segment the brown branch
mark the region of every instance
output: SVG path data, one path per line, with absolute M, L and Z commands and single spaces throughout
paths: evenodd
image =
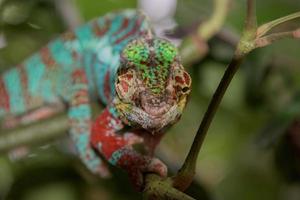
M 20 128 L 7 131 L 8 130 L 0 130 L 0 153 L 8 151 L 19 146 L 45 142 L 50 140 L 55 139 L 63 135 L 67 132 L 68 126 L 68 120 L 66 115 L 61 115 L 35 124 L 30 125 L 27 127 L 20 127 Z
M 174 183 L 174 187 L 180 189 L 178 190 L 184 191 L 191 183 L 194 176 L 198 156 L 203 142 L 208 131 L 210 125 L 213 119 L 223 97 L 235 73 L 239 67 L 243 59 L 243 56 L 235 56 L 232 60 L 224 74 L 222 79 L 220 83 L 211 100 L 207 110 L 204 115 L 199 128 L 193 141 L 193 143 L 183 165 L 176 176 L 175 175 L 173 179 Z M 235 54 L 238 55 L 240 54 Z
M 292 31 L 276 33 L 267 35 L 268 36 L 261 37 L 255 40 L 255 46 L 256 48 L 268 46 L 269 45 L 276 41 L 287 38 L 298 39 L 300 39 L 300 27 L 299 29 Z
M 143 198 L 146 200 L 162 200 L 160 199 L 169 200 L 195 200 L 195 199 L 176 189 L 172 186 L 172 180 L 168 178 L 167 179 L 163 179 L 157 175 L 155 174 L 149 174 L 145 176 L 145 180 L 146 186 L 143 192 Z
M 191 183 L 195 173 L 196 165 L 198 156 L 204 140 L 213 119 L 224 95 L 232 79 L 240 65 L 243 59 L 250 51 L 254 49 L 253 41 L 255 38 L 256 29 L 255 4 L 255 0 L 248 0 L 247 16 L 244 31 L 239 43 L 237 46 L 234 56 L 224 74 L 211 100 L 202 120 L 195 137 L 192 145 L 183 165 L 177 174 L 173 177 L 173 181 L 174 187 L 182 191 L 184 191 Z
M 247 0 L 247 11 L 245 27 L 244 29 L 248 31 L 256 31 L 257 27 L 256 9 L 256 1 L 254 0 Z
M 291 14 L 280 18 L 264 24 L 259 27 L 257 31 L 257 36 L 255 37 L 259 38 L 263 36 L 267 33 L 272 29 L 282 24 L 283 23 L 299 18 L 300 18 L 300 12 L 296 12 L 296 13 Z

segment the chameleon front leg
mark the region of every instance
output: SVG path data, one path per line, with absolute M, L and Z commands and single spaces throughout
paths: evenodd
M 94 173 L 98 174 L 102 177 L 108 177 L 110 174 L 105 163 L 101 159 L 96 153 L 93 149 L 90 144 L 91 120 L 91 110 L 89 102 L 88 86 L 88 82 L 86 77 L 85 70 L 79 69 L 72 73 L 71 77 L 72 81 L 72 92 L 69 104 L 68 116 L 70 121 L 70 131 L 71 137 L 75 144 L 78 153 L 81 159 L 88 168 Z
M 156 173 L 163 177 L 165 177 L 167 173 L 167 167 L 158 159 L 151 156 L 142 154 L 134 149 L 135 144 L 142 143 L 140 144 L 146 145 L 147 137 L 141 137 L 141 135 L 138 135 L 131 132 L 127 132 L 121 135 L 116 132 L 120 131 L 124 127 L 120 119 L 117 118 L 112 115 L 108 108 L 106 108 L 101 115 L 97 118 L 92 127 L 91 141 L 94 148 L 98 150 L 111 164 L 122 168 L 127 171 L 132 182 L 135 187 L 140 191 L 143 187 L 143 173 L 150 172 Z

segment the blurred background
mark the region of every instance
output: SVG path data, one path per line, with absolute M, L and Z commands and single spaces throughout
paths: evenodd
M 231 84 L 214 121 L 200 153 L 195 181 L 188 191 L 191 196 L 203 200 L 251 200 L 255 199 L 274 200 L 300 200 L 300 41 L 292 40 L 282 40 L 269 47 L 256 50 L 248 56 Z M 213 1 L 207 0 L 126 0 L 88 0 L 0 0 L 0 73 L 23 60 L 50 40 L 66 30 L 71 29 L 91 19 L 112 11 L 127 8 L 141 8 L 149 15 L 156 33 L 173 41 L 179 46 L 197 30 L 213 13 Z M 134 192 L 128 181 L 126 174 L 120 170 L 112 168 L 114 178 L 107 180 L 99 179 L 88 172 L 75 155 L 64 148 L 70 145 L 66 133 L 50 140 L 27 143 L 16 149 L 0 149 L 0 199 L 11 200 L 112 200 L 141 199 L 141 195 Z M 201 41 L 208 52 L 185 65 L 193 79 L 193 88 L 191 97 L 182 119 L 168 131 L 157 151 L 158 156 L 168 164 L 171 174 L 179 169 L 188 151 L 208 103 L 223 73 L 233 54 L 234 47 L 239 38 L 245 17 L 245 0 L 230 0 L 228 6 L 227 16 L 219 31 L 206 41 Z M 259 25 L 263 23 L 300 10 L 300 0 L 266 0 L 257 2 L 257 12 Z M 300 27 L 300 20 L 295 20 L 279 28 Z M 5 142 L 4 131 L 0 131 L 0 141 Z

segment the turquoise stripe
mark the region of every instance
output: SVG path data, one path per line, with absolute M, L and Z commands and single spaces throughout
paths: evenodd
M 85 154 L 87 150 L 87 148 L 89 144 L 89 139 L 88 135 L 90 134 L 84 133 L 74 133 L 76 136 L 76 145 L 78 150 L 81 155 L 85 155 Z M 88 130 L 85 131 L 88 132 Z
M 42 84 L 40 86 L 40 94 L 46 101 L 51 102 L 55 100 L 55 96 L 56 96 L 54 92 L 54 88 L 53 81 L 48 79 L 44 79 L 43 81 L 42 79 Z
M 111 107 L 110 106 L 109 111 L 115 118 L 118 118 L 119 116 L 117 109 L 115 107 Z
M 87 75 L 89 90 L 90 95 L 93 96 L 96 94 L 96 88 L 94 80 L 96 76 L 95 76 L 94 72 L 93 68 L 94 69 L 92 65 L 91 64 L 93 56 L 91 52 L 86 52 L 84 57 L 84 61 L 83 64 L 85 68 L 86 75 Z
M 28 91 L 31 96 L 39 96 L 41 95 L 40 90 L 40 84 L 44 81 L 43 78 L 45 71 L 46 66 L 45 66 L 40 57 L 38 54 L 36 54 L 32 56 L 32 57 L 25 61 L 24 66 L 25 70 L 27 74 L 28 82 Z
M 107 100 L 105 95 L 104 94 L 104 87 L 105 75 L 109 67 L 110 66 L 105 63 L 97 62 L 96 64 L 95 62 L 93 67 L 94 67 L 97 79 L 96 81 L 97 87 L 98 89 L 99 87 L 99 94 L 100 98 L 104 104 L 107 104 Z
M 25 111 L 24 97 L 23 96 L 21 84 L 19 71 L 15 68 L 13 69 L 12 69 L 3 75 L 3 79 L 9 95 L 10 97 L 10 108 L 12 113 L 16 114 L 21 113 Z
M 70 118 L 80 120 L 87 119 L 91 117 L 91 111 L 89 105 L 81 104 L 83 105 L 81 105 L 74 107 L 69 108 L 69 110 L 68 114 Z
M 106 32 L 106 36 L 109 36 L 115 32 L 119 29 L 123 20 L 123 16 L 121 15 L 116 15 L 118 16 L 114 16 L 111 20 L 112 20 L 110 23 L 110 29 L 109 27 L 107 34 Z M 100 22 L 102 21 L 98 21 L 99 26 L 101 26 L 102 24 L 102 26 L 106 24 L 102 23 Z
M 117 40 L 117 39 L 121 38 L 133 29 L 135 25 L 138 18 L 137 17 L 133 17 L 135 18 L 129 19 L 129 23 L 127 27 L 123 29 L 120 33 L 113 37 L 112 38 L 113 40 Z M 121 23 L 120 26 L 122 25 Z M 124 19 L 123 20 L 124 22 Z
M 49 48 L 52 55 L 54 59 L 60 66 L 65 67 L 66 67 L 66 69 L 70 68 L 70 67 L 74 62 L 74 60 L 72 56 L 71 51 L 66 49 L 62 40 L 61 39 L 57 39 L 49 44 Z
M 136 31 L 137 32 L 132 33 L 127 39 L 125 39 L 117 45 L 114 46 L 114 50 L 118 52 L 121 52 L 126 45 L 132 40 L 138 37 L 141 31 L 142 31 L 142 27 L 143 27 L 146 21 L 144 20 L 140 26 Z M 133 19 L 132 21 L 126 32 L 127 33 L 131 31 L 134 27 L 134 25 L 138 19 L 137 17 L 134 21 Z
M 114 152 L 113 153 L 111 156 L 109 160 L 109 163 L 113 164 L 111 165 L 116 165 L 119 160 L 122 156 L 123 155 L 121 150 L 118 150 Z
M 83 48 L 85 48 L 89 46 L 95 37 L 92 31 L 92 28 L 90 23 L 87 24 L 82 26 L 75 30 L 75 33 L 78 40 Z

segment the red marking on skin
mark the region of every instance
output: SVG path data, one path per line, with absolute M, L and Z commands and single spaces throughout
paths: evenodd
M 80 70 L 75 70 L 72 74 L 72 76 L 73 80 L 77 83 L 88 83 L 87 77 L 86 76 L 84 70 L 78 69 Z
M 2 78 L 0 76 L 0 108 L 1 108 L 7 111 L 7 113 L 10 109 L 10 98 L 4 82 Z
M 106 159 L 110 160 L 115 152 L 118 152 L 118 160 L 112 159 L 117 162 L 117 165 L 128 172 L 130 179 L 134 185 L 138 190 L 143 190 L 143 172 L 153 172 L 158 174 L 163 177 L 165 177 L 167 173 L 167 168 L 161 161 L 150 156 L 140 154 L 130 147 L 133 141 L 134 140 L 140 140 L 137 138 L 135 139 L 136 135 L 127 135 L 127 137 L 123 135 L 116 134 L 116 131 L 123 128 L 122 122 L 118 118 L 114 118 L 107 108 L 105 109 L 101 115 L 97 118 L 91 129 L 91 135 L 90 139 L 92 146 L 100 152 Z
M 131 74 L 126 74 L 126 77 L 129 82 L 133 77 L 133 75 Z
M 109 19 L 105 19 L 105 23 L 104 27 L 100 27 L 97 21 L 94 21 L 92 24 L 92 29 L 95 35 L 99 37 L 103 36 L 108 30 L 109 24 L 110 24 L 110 20 Z
M 147 65 L 147 62 L 143 61 L 141 61 L 140 64 L 143 65 Z
M 116 124 L 121 123 L 118 119 L 115 119 L 107 109 L 95 120 L 95 122 L 92 127 L 91 141 L 92 145 L 96 148 L 98 148 L 98 144 L 101 143 L 101 153 L 103 153 L 105 157 L 109 159 L 114 152 L 119 149 L 126 146 L 127 142 L 124 138 L 116 136 L 116 135 L 112 133 L 117 128 L 115 127 L 111 127 L 112 121 L 116 122 Z
M 90 103 L 89 102 L 87 99 L 78 99 L 75 101 L 71 102 L 72 107 L 77 107 L 81 105 L 85 105 Z
M 103 87 L 104 91 L 104 94 L 108 102 L 109 101 L 111 100 L 111 94 L 110 96 L 111 92 L 110 79 L 110 71 L 107 71 L 105 75 L 104 86 L 103 85 L 104 89 Z
M 175 76 L 175 81 L 181 84 L 184 84 L 184 79 L 183 81 L 182 77 L 178 76 Z
M 123 22 L 119 30 L 112 35 L 115 36 L 122 32 L 123 30 L 127 28 L 129 21 L 128 17 L 127 19 L 126 17 L 123 21 Z
M 56 65 L 56 62 L 52 56 L 52 55 L 48 47 L 43 47 L 40 51 L 40 55 L 42 60 L 45 65 L 51 68 L 52 67 Z
M 28 92 L 28 81 L 27 72 L 25 70 L 23 65 L 18 65 L 17 68 L 19 70 L 21 83 L 22 90 L 23 96 L 23 98 L 25 102 L 25 106 L 28 106 L 29 104 L 29 100 L 30 96 Z
M 71 102 L 69 102 L 73 105 L 71 106 L 78 106 L 83 104 L 87 104 L 89 103 L 88 92 L 86 91 L 80 91 L 76 93 L 75 93 L 74 97 L 73 97 Z
M 129 89 L 129 85 L 126 81 L 122 80 L 120 83 L 122 88 L 125 93 L 127 93 Z
M 133 29 L 125 35 L 114 42 L 116 43 L 114 44 L 118 44 L 126 39 L 131 35 L 133 35 L 136 31 L 137 30 L 139 29 L 141 22 L 140 20 L 137 20 Z
M 89 99 L 87 98 L 89 94 L 87 90 L 85 89 L 83 89 L 75 93 L 74 98 L 76 99 L 80 98 L 81 99 Z
M 55 114 L 59 113 L 61 111 L 60 109 L 56 109 L 53 107 L 43 107 L 45 108 L 40 108 L 32 112 L 28 113 L 22 117 L 21 116 L 20 121 L 22 121 L 22 124 L 27 124 L 31 123 L 35 121 L 39 121 L 43 119 L 46 119 L 54 115 Z
M 190 76 L 185 72 L 184 71 L 184 75 L 185 83 L 188 85 L 190 85 Z

